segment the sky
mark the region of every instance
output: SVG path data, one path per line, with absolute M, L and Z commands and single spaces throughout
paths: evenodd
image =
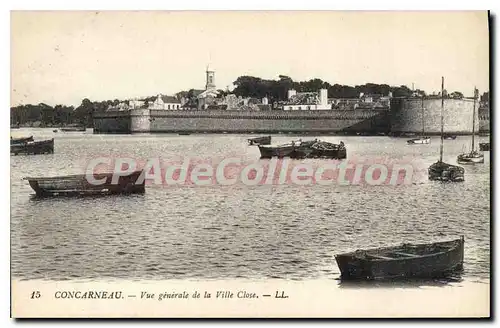
M 239 76 L 250 75 L 268 79 L 278 79 L 278 75 L 286 75 L 297 81 L 319 78 L 332 84 L 358 85 L 370 82 L 397 86 L 405 85 L 431 92 L 441 89 L 441 76 L 445 76 L 445 87 L 449 92 L 456 91 L 472 95 L 475 86 L 482 92 L 489 90 L 489 52 L 488 17 L 486 11 L 424 12 L 409 12 L 276 11 L 272 12 L 104 11 L 15 12 L 11 12 L 11 106 L 22 104 L 79 105 L 84 97 L 96 101 L 142 97 L 160 94 L 172 95 L 181 90 L 203 89 L 205 84 L 205 72 L 207 65 L 216 71 L 215 82 L 219 89 L 227 89 Z

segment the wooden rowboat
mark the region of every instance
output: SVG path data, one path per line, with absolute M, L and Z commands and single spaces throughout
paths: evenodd
M 60 130 L 64 132 L 85 132 L 86 130 L 86 128 L 84 127 L 69 127 L 65 128 L 61 128 Z
M 358 250 L 353 252 L 341 254 L 335 256 L 338 266 L 341 272 L 341 279 L 366 279 L 370 280 L 377 279 L 410 278 L 429 278 L 446 277 L 462 269 L 464 256 L 464 236 L 459 239 L 450 241 L 425 244 L 404 244 L 396 246 L 363 250 Z
M 79 175 L 74 175 L 51 177 L 27 177 L 23 180 L 27 180 L 38 197 L 59 196 L 74 196 L 97 195 L 122 194 L 145 193 L 145 179 L 138 181 L 142 171 L 136 171 L 127 175 L 119 176 L 117 182 L 113 184 L 113 173 L 106 173 L 94 174 L 93 178 L 100 181 L 100 184 L 91 183 L 91 177 L 83 174 Z
M 271 136 L 266 136 L 262 137 L 259 137 L 248 139 L 248 144 L 251 145 L 270 145 L 271 143 Z
M 18 144 L 22 144 L 34 141 L 33 136 L 28 136 L 30 137 L 14 138 L 11 137 L 10 142 L 11 145 Z
M 23 143 L 15 144 L 11 144 L 10 153 L 15 155 L 22 154 L 27 154 L 27 155 L 31 154 L 35 155 L 40 154 L 50 154 L 54 153 L 54 139 L 40 141 Z

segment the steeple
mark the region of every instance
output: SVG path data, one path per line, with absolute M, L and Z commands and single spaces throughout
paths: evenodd
M 212 89 L 216 89 L 215 80 L 215 71 L 208 66 L 210 65 L 207 65 L 206 72 L 206 84 L 205 89 L 207 90 Z

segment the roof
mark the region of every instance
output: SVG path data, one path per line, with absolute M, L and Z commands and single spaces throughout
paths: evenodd
M 180 102 L 177 98 L 172 96 L 168 96 L 162 95 L 161 98 L 164 103 L 171 103 L 180 104 Z
M 298 93 L 290 98 L 289 100 L 284 103 L 284 105 L 314 105 L 319 103 L 318 97 L 318 93 Z

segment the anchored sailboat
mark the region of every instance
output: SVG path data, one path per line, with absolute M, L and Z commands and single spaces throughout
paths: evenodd
M 474 89 L 474 93 L 473 116 L 472 140 L 471 151 L 468 153 L 463 153 L 457 156 L 457 162 L 460 164 L 469 164 L 484 163 L 484 155 L 481 153 L 475 150 L 475 144 L 474 140 L 475 134 L 475 114 L 476 100 L 478 95 L 478 91 L 475 87 Z
M 422 115 L 422 136 L 419 138 L 411 139 L 407 141 L 407 144 L 430 144 L 430 137 L 426 137 L 425 134 L 425 126 L 424 107 L 424 96 L 422 95 L 421 103 Z
M 428 168 L 428 172 L 429 180 L 443 181 L 458 182 L 464 181 L 464 168 L 454 165 L 443 162 L 443 151 L 444 129 L 444 77 L 442 77 L 441 94 L 441 137 L 440 152 L 440 156 L 439 160 Z

